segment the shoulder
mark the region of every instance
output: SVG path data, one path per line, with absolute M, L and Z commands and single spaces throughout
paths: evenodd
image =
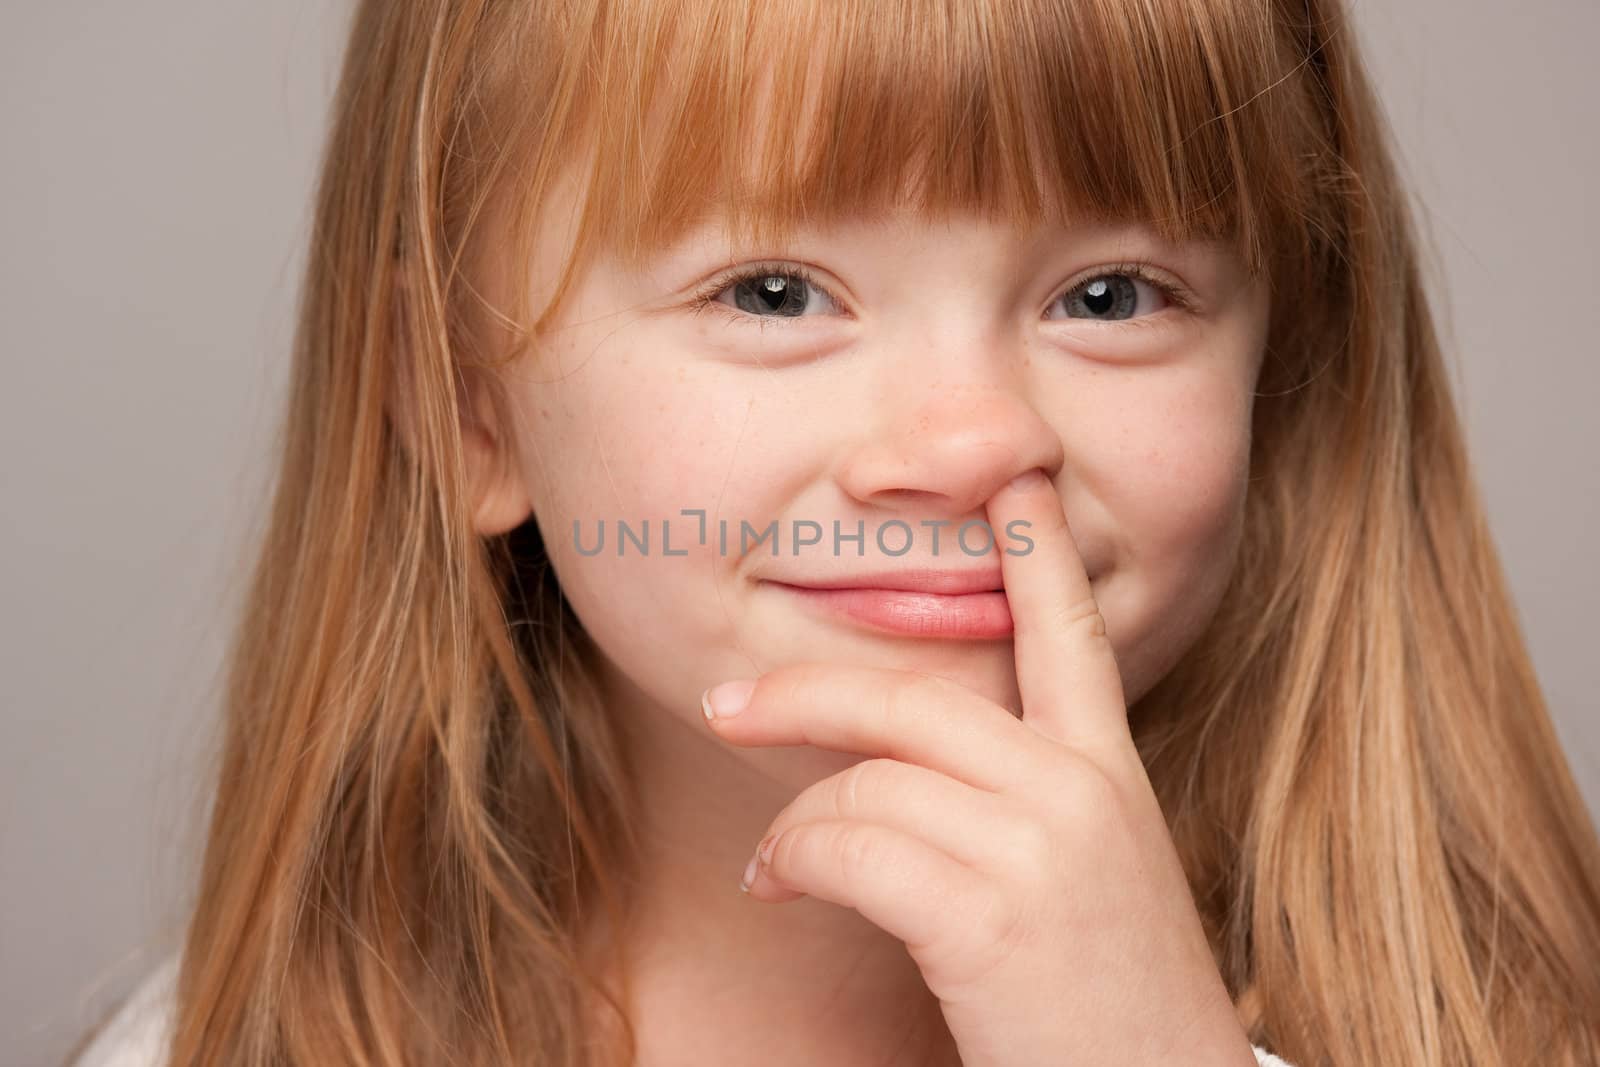
M 145 976 L 70 1067 L 159 1067 L 166 1062 L 170 1037 L 178 962 L 178 956 L 174 954 Z

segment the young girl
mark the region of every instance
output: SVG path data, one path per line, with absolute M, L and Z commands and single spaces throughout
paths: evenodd
M 820 1 L 762 5 L 700 0 L 367 0 L 357 9 L 322 177 L 276 498 L 231 661 L 226 741 L 194 915 L 183 950 L 103 1032 L 85 1062 L 255 1064 L 1228 1065 L 1591 1065 L 1600 1051 L 1600 847 L 1550 726 L 1474 487 L 1382 122 L 1338 0 Z

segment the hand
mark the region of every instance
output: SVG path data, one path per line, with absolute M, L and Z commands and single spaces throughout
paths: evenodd
M 764 860 L 748 892 L 759 901 L 781 902 L 808 895 L 852 908 L 903 942 L 940 1005 L 965 1067 L 1186 1064 L 1255 1066 L 1255 1058 L 1218 972 L 1170 834 L 1130 733 L 1119 669 L 1054 486 L 1036 470 L 999 492 L 987 506 L 992 530 L 1022 519 L 1035 546 L 1024 555 L 1002 554 L 1002 573 L 1014 624 L 1014 648 L 1022 717 L 962 685 L 922 672 L 816 664 L 786 666 L 710 695 L 748 690 L 748 703 L 735 717 L 708 719 L 722 739 L 737 745 L 811 745 L 870 757 L 805 789 L 775 819 L 757 854 Z

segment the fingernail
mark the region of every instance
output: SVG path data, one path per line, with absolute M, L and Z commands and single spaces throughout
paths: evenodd
M 1046 480 L 1045 476 L 1040 468 L 1033 468 L 1014 478 L 1009 485 L 1015 490 L 1027 490 L 1035 487 Z
M 748 893 L 755 879 L 758 865 L 758 856 L 752 855 L 741 877 L 740 884 L 740 889 L 745 892 Z
M 766 836 L 759 844 L 755 853 L 748 862 L 741 878 L 741 889 L 747 893 L 754 882 L 759 865 L 770 864 L 773 851 L 778 834 L 773 833 Z
M 702 709 L 708 721 L 714 718 L 730 718 L 744 710 L 748 703 L 750 695 L 756 684 L 754 680 L 736 680 L 723 683 L 709 689 L 702 695 Z

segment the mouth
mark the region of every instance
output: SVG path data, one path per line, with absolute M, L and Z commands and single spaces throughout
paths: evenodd
M 852 575 L 847 578 L 798 579 L 788 582 L 766 579 L 766 583 L 793 596 L 809 609 L 882 633 L 929 638 L 989 640 L 1012 636 L 1013 623 L 999 568 L 962 571 L 903 571 L 873 575 Z

